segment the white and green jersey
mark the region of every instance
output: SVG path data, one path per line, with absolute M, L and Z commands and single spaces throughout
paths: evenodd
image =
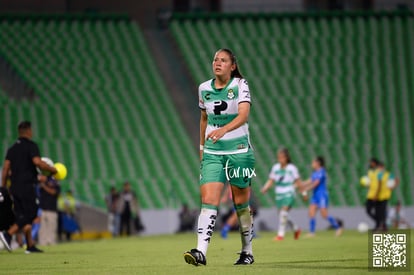
M 206 111 L 208 119 L 207 120 L 206 137 L 211 131 L 222 127 L 232 121 L 238 114 L 238 105 L 242 102 L 251 102 L 249 88 L 246 80 L 238 78 L 232 78 L 224 89 L 216 89 L 214 86 L 214 78 L 203 83 L 199 87 L 199 107 Z M 248 151 L 250 145 L 249 136 L 248 124 L 247 122 L 238 128 L 226 133 L 224 136 L 215 143 L 210 139 L 206 140 L 204 146 L 204 152 L 212 154 L 218 154 L 222 155 L 227 154 L 233 154 L 244 153 Z
M 273 180 L 276 184 L 275 191 L 276 195 L 285 194 L 290 194 L 294 192 L 294 182 L 300 177 L 296 166 L 292 164 L 288 164 L 285 168 L 282 168 L 280 164 L 278 163 L 273 166 L 269 175 L 269 179 Z

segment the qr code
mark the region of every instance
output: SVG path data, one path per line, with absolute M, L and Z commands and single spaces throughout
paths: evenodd
M 374 233 L 370 236 L 371 240 L 370 245 L 371 243 L 370 267 L 374 269 L 395 269 L 406 270 L 410 268 L 409 259 L 409 232 L 403 231 L 405 232 L 381 233 Z

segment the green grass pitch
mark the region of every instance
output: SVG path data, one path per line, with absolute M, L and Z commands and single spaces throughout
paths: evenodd
M 165 236 L 137 237 L 66 243 L 50 247 L 44 247 L 45 253 L 25 255 L 23 249 L 16 250 L 11 253 L 0 251 L 0 274 L 172 274 L 226 274 L 253 274 L 257 275 L 272 274 L 368 274 L 367 266 L 368 248 L 368 234 L 362 234 L 352 231 L 345 231 L 343 236 L 337 238 L 332 231 L 319 232 L 315 238 L 302 238 L 296 242 L 289 233 L 283 242 L 272 242 L 273 233 L 260 233 L 258 238 L 254 239 L 254 247 L 255 263 L 251 266 L 233 266 L 240 248 L 239 234 L 232 233 L 227 240 L 222 240 L 217 232 L 214 236 L 207 255 L 207 266 L 194 267 L 185 263 L 182 256 L 183 252 L 195 246 L 196 234 L 185 234 Z M 414 247 L 413 240 L 410 247 Z M 412 255 L 411 265 L 414 260 Z

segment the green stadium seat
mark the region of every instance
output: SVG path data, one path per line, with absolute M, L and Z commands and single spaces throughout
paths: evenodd
M 258 182 L 264 182 L 267 177 L 268 169 L 274 161 L 274 149 L 282 145 L 288 147 L 296 157 L 295 162 L 300 167 L 308 170 L 310 159 L 317 154 L 323 154 L 327 158 L 330 181 L 338 182 L 331 190 L 332 204 L 340 206 L 354 206 L 364 203 L 365 190 L 354 184 L 359 182 L 359 171 L 366 169 L 366 161 L 374 154 L 392 163 L 389 169 L 398 172 L 406 181 L 401 186 L 400 198 L 407 204 L 412 204 L 413 191 L 409 183 L 414 176 L 413 170 L 398 164 L 403 163 L 414 166 L 414 150 L 411 141 L 414 135 L 413 125 L 414 111 L 414 96 L 412 92 L 414 81 L 409 72 L 414 70 L 413 52 L 414 44 L 414 18 L 406 15 L 388 16 L 374 14 L 357 17 L 347 16 L 310 16 L 305 18 L 282 16 L 248 17 L 244 20 L 223 17 L 216 20 L 196 19 L 174 19 L 171 23 L 171 31 L 196 82 L 204 81 L 208 73 L 203 75 L 204 67 L 211 62 L 211 56 L 205 53 L 196 55 L 188 49 L 201 47 L 210 50 L 211 45 L 228 44 L 228 39 L 213 31 L 219 29 L 226 33 L 234 33 L 230 45 L 239 58 L 239 63 L 249 82 L 254 101 L 250 126 L 257 157 Z M 258 197 L 263 206 L 273 206 L 273 201 L 266 197 Z M 384 127 L 390 127 L 389 134 L 382 134 Z

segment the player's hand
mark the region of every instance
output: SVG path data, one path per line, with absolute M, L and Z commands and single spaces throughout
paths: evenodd
M 268 191 L 264 188 L 260 188 L 262 189 L 260 190 L 262 194 L 264 194 Z
M 227 130 L 224 127 L 214 130 L 207 135 L 207 139 L 212 139 L 213 141 L 213 143 L 215 143 L 227 133 Z
M 57 169 L 54 167 L 52 167 L 52 171 L 50 171 L 52 175 L 58 174 L 57 173 Z
M 38 179 L 39 183 L 46 183 L 47 181 L 47 177 L 43 175 L 38 175 Z

